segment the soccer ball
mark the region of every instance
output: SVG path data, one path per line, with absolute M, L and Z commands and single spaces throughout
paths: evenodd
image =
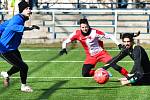
M 105 84 L 109 79 L 109 74 L 105 69 L 101 68 L 100 68 L 96 70 L 94 74 L 94 80 L 99 84 Z

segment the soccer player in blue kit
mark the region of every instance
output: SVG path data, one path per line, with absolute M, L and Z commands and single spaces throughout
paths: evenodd
M 21 40 L 23 35 L 23 32 L 28 30 L 39 29 L 39 27 L 35 25 L 33 25 L 30 27 L 26 27 L 24 26 L 25 22 L 26 21 L 28 20 L 31 14 L 31 12 L 29 4 L 24 0 L 23 0 L 18 4 L 19 10 L 19 14 L 17 14 L 7 21 L 1 24 L 0 27 L 1 34 L 0 41 L 0 56 L 10 64 L 13 66 L 6 72 L 2 71 L 1 74 L 1 75 L 4 79 L 4 86 L 9 86 L 9 77 L 14 74 L 18 72 L 20 72 L 21 82 L 21 91 L 26 92 L 31 92 L 33 91 L 31 87 L 27 85 L 27 81 L 28 65 L 23 61 L 20 53 L 18 49 L 19 45 L 21 44 Z

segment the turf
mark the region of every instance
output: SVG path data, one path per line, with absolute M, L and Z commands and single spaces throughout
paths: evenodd
M 148 100 L 150 97 L 150 86 L 121 86 L 119 81 L 117 79 L 121 77 L 122 77 L 119 73 L 115 71 L 111 68 L 109 70 L 113 75 L 106 84 L 98 84 L 92 79 L 94 78 L 83 78 L 81 75 L 81 70 L 83 62 L 85 58 L 84 50 L 80 48 L 77 48 L 69 51 L 67 55 L 59 56 L 58 57 L 59 48 L 24 48 L 20 48 L 22 56 L 24 60 L 29 66 L 28 80 L 28 84 L 32 86 L 34 90 L 32 93 L 28 93 L 20 92 L 20 82 L 19 73 L 13 75 L 10 82 L 11 82 L 10 87 L 6 88 L 4 88 L 2 82 L 2 77 L 0 80 L 0 99 L 3 100 Z M 0 71 L 7 71 L 10 67 L 11 66 L 1 59 L 0 64 Z M 131 68 L 133 64 L 133 62 L 119 62 L 118 64 L 122 66 L 123 66 L 130 71 Z M 112 56 L 116 55 L 118 51 L 109 51 Z M 124 61 L 130 61 L 132 60 L 128 57 L 124 59 L 122 60 Z M 96 67 L 100 67 L 104 65 L 102 63 L 98 63 Z M 147 51 L 148 54 L 150 54 L 150 51 Z

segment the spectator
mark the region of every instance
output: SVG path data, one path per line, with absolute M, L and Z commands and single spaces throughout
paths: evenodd
M 128 4 L 128 0 L 118 0 L 118 8 L 127 8 Z

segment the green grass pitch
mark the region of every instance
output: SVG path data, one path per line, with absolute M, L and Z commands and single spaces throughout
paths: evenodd
M 32 87 L 34 91 L 31 93 L 25 93 L 20 91 L 20 82 L 19 73 L 13 75 L 10 81 L 10 87 L 6 88 L 4 88 L 2 83 L 3 79 L 1 77 L 0 80 L 0 100 L 148 100 L 150 97 L 150 86 L 121 86 L 120 82 L 116 79 L 123 77 L 120 74 L 111 68 L 109 70 L 113 75 L 106 84 L 101 85 L 96 83 L 93 79 L 94 78 L 83 78 L 81 75 L 81 71 L 85 56 L 83 49 L 79 48 L 74 49 L 69 51 L 67 55 L 59 56 L 57 56 L 58 52 L 59 52 L 60 48 L 29 48 L 27 49 L 21 48 L 21 53 L 24 60 L 29 66 L 28 80 L 28 84 Z M 130 71 L 131 67 L 132 67 L 133 63 L 129 57 L 126 58 L 122 60 L 126 62 L 119 62 L 118 64 L 122 66 L 123 66 Z M 7 71 L 10 67 L 11 66 L 1 59 L 0 62 L 0 71 Z M 117 54 L 118 51 L 112 51 L 108 48 L 110 54 L 113 56 Z M 98 63 L 96 67 L 100 67 L 104 65 L 102 63 Z M 150 58 L 150 51 L 146 51 L 149 55 Z M 112 49 L 115 50 L 119 50 L 117 49 Z

